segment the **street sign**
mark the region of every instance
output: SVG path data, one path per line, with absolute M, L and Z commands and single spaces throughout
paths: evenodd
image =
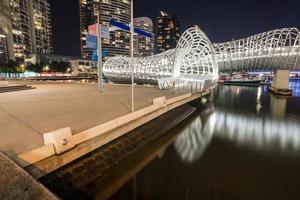
M 102 25 L 99 27 L 101 27 L 100 31 L 101 29 L 101 37 L 106 39 L 110 39 L 110 36 L 109 27 L 107 27 Z
M 98 60 L 97 50 L 93 50 L 92 59 L 92 61 L 97 62 Z M 107 51 L 104 49 L 102 49 L 102 57 L 106 57 L 107 55 Z
M 94 24 L 89 26 L 88 27 L 88 32 L 90 35 L 97 36 L 96 32 L 97 32 L 96 28 L 96 24 Z
M 101 25 L 99 25 L 99 27 L 101 31 L 101 38 L 110 39 L 110 37 L 109 28 L 105 26 Z M 89 26 L 88 27 L 88 32 L 90 35 L 97 36 L 97 33 L 96 24 L 94 24 Z
M 87 36 L 86 34 L 86 47 L 88 48 L 97 49 L 97 37 L 93 35 L 88 34 Z
M 92 59 L 92 61 L 97 62 L 98 61 L 97 50 L 93 50 Z

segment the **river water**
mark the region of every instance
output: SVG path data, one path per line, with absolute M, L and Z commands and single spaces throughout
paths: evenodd
M 154 158 L 134 173 L 132 173 L 131 179 L 109 198 L 113 200 L 120 199 L 197 199 L 212 200 L 216 199 L 225 200 L 285 200 L 300 200 L 300 104 L 299 81 L 293 81 L 290 86 L 295 90 L 294 97 L 286 99 L 276 97 L 268 93 L 267 87 L 263 86 L 259 87 L 219 86 L 214 92 L 214 100 L 202 109 L 194 114 L 184 124 L 172 130 L 174 137 L 169 145 L 160 149 Z

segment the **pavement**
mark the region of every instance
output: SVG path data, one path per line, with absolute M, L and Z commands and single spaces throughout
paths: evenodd
M 25 152 L 43 145 L 43 134 L 50 131 L 56 130 L 61 128 L 70 127 L 73 134 L 77 133 L 105 122 L 127 114 L 131 112 L 131 87 L 128 85 L 120 85 L 104 84 L 104 93 L 99 94 L 97 84 L 64 83 L 50 82 L 22 82 L 37 87 L 33 90 L 20 91 L 5 93 L 0 93 L 0 151 L 13 155 Z M 182 89 L 178 91 L 164 90 L 160 90 L 156 87 L 150 86 L 135 86 L 135 106 L 136 110 L 151 105 L 153 98 L 164 96 L 170 98 L 187 92 Z M 10 82 L 13 84 L 17 82 Z
M 58 198 L 45 188 L 42 184 L 37 181 L 26 172 L 18 165 L 4 154 L 0 152 L 0 199 L 11 200 L 19 199 L 26 200 L 38 199 L 49 200 L 58 200 Z

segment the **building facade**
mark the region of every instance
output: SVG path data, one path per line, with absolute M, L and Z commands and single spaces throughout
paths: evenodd
M 7 59 L 22 61 L 31 54 L 47 54 L 52 52 L 52 35 L 50 13 L 50 6 L 47 0 L 0 0 L 0 27 L 5 38 L 6 42 L 6 49 Z
M 80 16 L 80 30 L 81 36 L 80 40 L 81 48 L 81 57 L 85 59 L 91 59 L 93 51 L 92 49 L 86 47 L 86 36 L 88 33 L 88 26 L 96 23 L 97 19 L 97 12 L 100 11 L 100 23 L 103 25 L 108 27 L 111 20 L 112 19 L 125 24 L 130 24 L 131 8 L 131 0 L 79 0 Z M 110 39 L 102 39 L 102 49 L 104 49 L 109 57 L 120 55 L 121 56 L 128 56 L 130 53 L 130 33 L 126 31 L 120 30 L 110 31 Z
M 135 34 L 134 37 L 134 56 L 139 57 L 141 57 L 150 56 L 154 54 L 154 40 L 153 27 L 153 23 L 151 19 L 147 17 L 140 17 L 134 19 L 134 27 L 139 29 L 148 33 L 151 33 L 153 37 L 151 38 Z
M 47 0 L 29 0 L 29 4 L 30 18 L 33 18 L 30 20 L 31 24 L 31 33 L 32 41 L 31 39 L 32 47 L 32 53 L 43 54 L 49 54 L 53 52 L 52 41 L 52 34 L 51 17 L 50 6 Z
M 161 11 L 159 16 L 157 18 L 157 31 L 156 42 L 157 52 L 160 53 L 162 52 L 176 47 L 176 45 L 178 42 L 181 34 L 180 29 L 180 22 L 177 15 L 168 13 L 163 11 Z
M 0 31 L 0 63 L 5 62 L 7 59 L 7 55 L 6 42 L 6 38 L 3 30 L 1 28 Z

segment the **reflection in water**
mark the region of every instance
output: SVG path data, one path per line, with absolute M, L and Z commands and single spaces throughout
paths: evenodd
M 274 151 L 274 145 L 279 150 L 283 151 L 288 149 L 291 150 L 300 150 L 300 126 L 299 122 L 288 120 L 280 120 L 276 119 L 259 117 L 254 115 L 253 116 L 247 115 L 242 115 L 225 112 L 216 112 L 216 116 L 215 137 L 221 137 L 226 138 L 237 143 L 241 145 L 248 145 L 254 148 L 261 149 L 266 149 L 271 146 Z
M 175 148 L 178 154 L 182 160 L 183 161 L 187 163 L 191 163 L 199 159 L 204 152 L 211 140 L 213 135 L 216 119 L 216 117 L 214 113 L 209 116 L 205 122 L 202 122 L 201 117 L 202 116 L 199 116 L 192 120 L 190 124 L 183 130 L 180 136 L 176 139 L 175 144 Z
M 286 109 L 287 99 L 285 98 L 279 98 L 271 94 L 270 97 L 271 97 L 270 102 L 270 108 L 272 116 L 273 117 L 280 119 L 282 119 L 284 118 L 286 113 Z
M 192 120 L 190 124 L 185 128 L 175 142 L 175 148 L 182 161 L 186 163 L 192 163 L 198 160 L 202 155 L 212 140 L 213 136 L 227 139 L 239 145 L 245 145 L 258 150 L 273 150 L 283 152 L 287 150 L 292 151 L 296 151 L 300 150 L 300 124 L 295 121 L 263 118 L 261 117 L 228 113 L 220 111 L 216 111 L 210 115 L 205 123 L 202 122 L 200 116 Z
M 111 199 L 133 199 L 130 195 L 126 195 L 125 191 L 132 191 L 138 194 L 137 199 L 192 199 L 221 200 L 253 200 L 262 199 L 267 200 L 300 199 L 299 185 L 300 181 L 299 175 L 300 163 L 300 123 L 297 117 L 300 113 L 300 98 L 279 99 L 269 95 L 267 87 L 252 88 L 248 87 L 236 87 L 220 86 L 215 93 L 214 109 L 208 108 L 188 120 L 186 125 L 172 132 L 180 135 L 175 140 L 174 144 L 165 149 L 164 153 L 159 159 L 155 159 L 136 175 L 136 181 L 130 181 L 128 185 L 122 188 L 118 194 Z M 138 187 L 132 187 L 133 182 Z
M 259 113 L 262 107 L 261 100 L 262 92 L 262 88 L 260 87 L 258 87 L 257 92 L 257 96 L 256 103 L 257 101 L 256 108 L 256 112 Z
M 224 107 L 213 112 L 212 109 L 207 109 L 202 112 L 209 112 L 210 114 L 206 116 L 200 115 L 192 120 L 189 125 L 185 128 L 175 142 L 175 148 L 182 161 L 186 163 L 192 163 L 198 160 L 202 155 L 210 143 L 213 137 L 227 139 L 239 145 L 249 146 L 257 150 L 270 150 L 278 152 L 279 151 L 283 152 L 287 150 L 296 151 L 300 149 L 300 124 L 296 121 L 286 117 L 286 113 L 287 99 L 283 98 L 277 98 L 276 96 L 270 95 L 270 110 L 271 116 L 258 115 L 262 107 L 262 87 L 258 87 L 257 89 L 242 88 L 243 92 L 248 90 L 256 93 L 256 112 L 258 114 L 246 112 L 232 112 L 230 108 Z M 241 90 L 239 86 L 235 88 L 231 88 L 236 95 L 241 95 Z
M 293 91 L 293 96 L 295 96 L 300 97 L 300 79 L 292 79 L 291 81 L 290 79 L 289 86 Z

